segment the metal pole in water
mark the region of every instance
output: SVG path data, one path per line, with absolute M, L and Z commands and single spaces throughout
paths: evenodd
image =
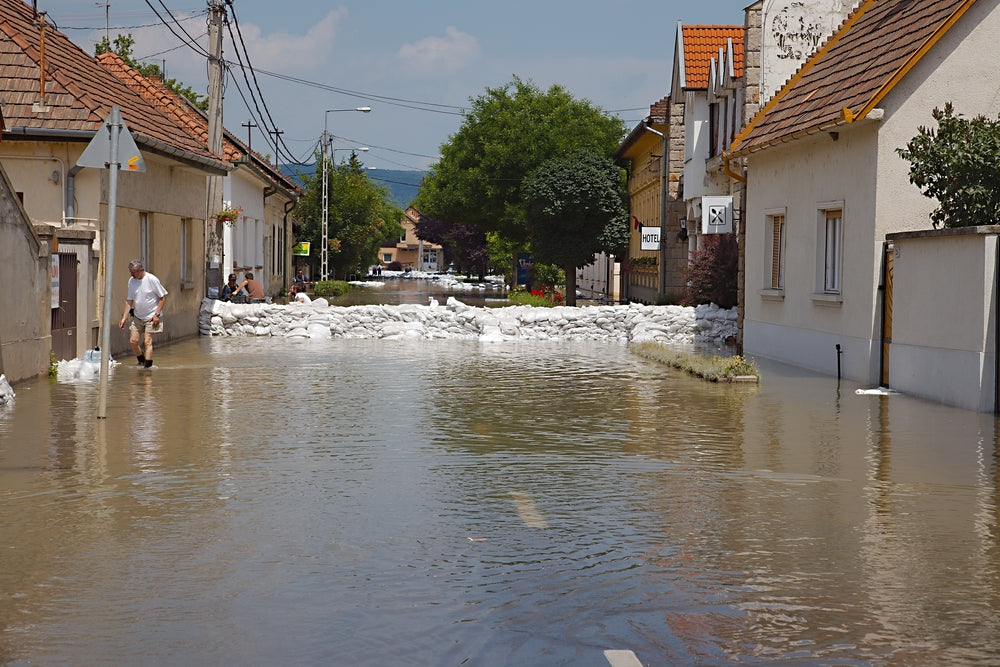
M 837 376 L 838 382 L 841 378 L 841 357 L 842 351 L 841 346 L 838 342 L 835 347 L 836 347 L 837 361 Z
M 113 270 L 118 170 L 120 166 L 118 153 L 119 145 L 119 135 L 122 124 L 119 108 L 116 106 L 112 109 L 108 124 L 110 131 L 109 188 L 107 237 L 105 247 L 105 281 L 102 326 L 102 343 L 101 368 L 99 388 L 98 419 L 106 418 L 107 406 L 108 376 L 110 359 L 111 313 L 111 298 L 113 287 Z

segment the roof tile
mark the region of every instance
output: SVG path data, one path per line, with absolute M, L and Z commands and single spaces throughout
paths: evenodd
M 110 113 L 112 106 L 119 106 L 124 121 L 141 144 L 143 136 L 201 159 L 220 160 L 205 145 L 180 129 L 157 109 L 148 104 L 61 33 L 49 25 L 45 25 L 45 102 L 52 110 L 45 114 L 34 113 L 31 106 L 38 100 L 41 75 L 40 48 L 42 25 L 36 19 L 31 6 L 20 0 L 0 0 L 0 101 L 7 128 L 43 128 L 48 130 L 97 131 Z
M 920 57 L 922 45 L 947 26 L 950 18 L 970 6 L 976 0 L 867 0 L 852 12 L 842 25 L 798 71 L 747 126 L 731 148 L 736 153 L 743 154 L 805 133 L 814 132 L 841 122 L 843 109 L 848 109 L 850 115 L 859 114 L 878 102 L 911 61 Z
M 705 89 L 708 85 L 711 60 L 718 56 L 719 49 L 724 49 L 729 39 L 733 39 L 735 77 L 742 76 L 744 57 L 744 27 L 739 25 L 681 25 L 683 43 L 685 78 L 685 87 L 689 89 Z

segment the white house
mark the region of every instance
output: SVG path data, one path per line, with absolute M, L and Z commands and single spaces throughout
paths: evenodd
M 883 315 L 881 286 L 887 233 L 930 228 L 929 213 L 935 205 L 908 181 L 908 164 L 896 153 L 924 126 L 933 126 L 932 109 L 949 101 L 964 115 L 997 116 L 1000 104 L 996 89 L 996 58 L 989 56 L 1000 39 L 998 0 L 866 0 L 751 120 L 734 142 L 732 156 L 747 159 L 746 247 L 744 346 L 746 354 L 767 357 L 874 385 L 881 380 Z M 929 327 L 949 327 L 953 323 L 930 320 Z

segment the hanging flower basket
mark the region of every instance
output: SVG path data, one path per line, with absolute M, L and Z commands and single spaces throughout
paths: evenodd
M 226 207 L 212 215 L 212 218 L 216 221 L 225 223 L 227 226 L 232 227 L 235 221 L 243 212 L 242 206 L 237 206 L 235 207 Z

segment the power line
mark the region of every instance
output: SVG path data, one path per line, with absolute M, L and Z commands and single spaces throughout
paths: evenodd
M 168 28 L 181 42 L 185 43 L 197 53 L 203 57 L 210 58 L 208 52 L 196 42 L 188 34 L 188 38 L 192 41 L 188 41 L 181 37 L 177 32 L 163 17 L 152 4 L 149 0 L 145 0 L 146 3 L 164 26 Z

